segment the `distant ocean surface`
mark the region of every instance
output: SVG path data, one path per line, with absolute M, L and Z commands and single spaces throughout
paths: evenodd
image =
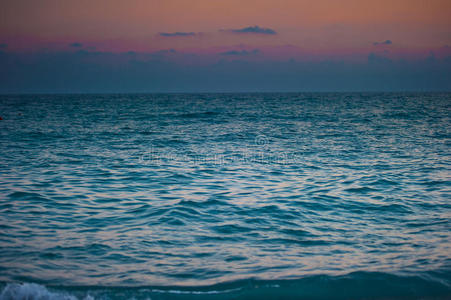
M 451 299 L 451 93 L 389 93 L 269 94 L 4 95 L 0 97 L 0 195 L 0 299 L 292 299 L 417 299 Z

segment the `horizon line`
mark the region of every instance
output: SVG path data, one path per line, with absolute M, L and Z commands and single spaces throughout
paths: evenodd
M 116 92 L 112 91 L 98 92 L 37 92 L 0 92 L 0 96 L 6 96 L 37 95 L 123 95 L 127 94 L 131 95 L 174 94 L 291 94 L 314 93 L 373 93 L 371 94 L 378 93 L 451 93 L 451 90 L 362 90 L 336 91 L 332 90 L 328 91 L 317 91 L 311 90 L 313 91 L 145 91 L 141 92 L 137 91 L 123 92 L 124 91 Z

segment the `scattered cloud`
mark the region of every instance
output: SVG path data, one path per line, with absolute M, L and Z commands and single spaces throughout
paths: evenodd
M 231 56 L 244 56 L 255 55 L 261 52 L 259 51 L 261 50 L 255 49 L 251 51 L 245 50 L 238 51 L 236 50 L 227 51 L 219 53 L 220 55 Z
M 257 26 L 249 26 L 251 27 L 247 27 L 239 29 L 234 29 L 226 30 L 226 31 L 239 34 L 255 34 L 274 35 L 278 33 L 274 30 L 269 28 L 265 28 Z
M 79 48 L 83 47 L 83 44 L 78 42 L 74 42 L 74 43 L 69 44 L 70 47 Z
M 174 49 L 163 49 L 165 50 L 161 50 L 150 53 L 149 54 L 152 59 L 165 59 L 172 56 L 176 54 L 178 52 Z
M 392 61 L 391 59 L 381 55 L 378 55 L 374 53 L 370 53 L 368 56 L 368 62 L 371 63 L 376 64 L 385 63 L 392 63 Z
M 6 49 L 8 46 L 6 43 L 0 43 L 0 49 Z
M 373 44 L 374 46 L 381 45 L 391 45 L 392 43 L 392 41 L 390 40 L 386 40 L 382 42 L 374 42 Z
M 158 55 L 173 54 L 177 52 L 176 50 L 171 48 L 172 49 L 166 49 L 157 51 L 150 53 L 153 55 Z
M 161 32 L 160 31 L 159 36 L 166 37 L 185 37 L 194 36 L 197 34 L 194 32 L 175 32 L 169 33 L 165 32 Z

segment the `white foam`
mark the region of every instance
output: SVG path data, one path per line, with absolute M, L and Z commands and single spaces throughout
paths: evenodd
M 49 291 L 46 287 L 38 284 L 32 283 L 23 283 L 19 284 L 15 283 L 10 283 L 5 286 L 0 295 L 0 300 L 78 300 L 78 298 L 72 295 L 62 292 L 53 292 Z M 88 295 L 83 300 L 93 300 L 95 299 Z
M 214 290 L 208 291 L 192 291 L 174 290 L 170 290 L 152 289 L 151 291 L 155 293 L 160 293 L 179 294 L 186 294 L 199 295 L 218 294 L 229 293 L 239 291 L 242 289 L 240 288 L 236 288 L 234 289 L 230 289 L 218 291 Z

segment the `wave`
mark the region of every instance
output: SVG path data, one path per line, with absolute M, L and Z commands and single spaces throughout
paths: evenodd
M 77 300 L 77 297 L 64 292 L 52 292 L 48 290 L 45 286 L 33 283 L 23 283 L 19 284 L 15 283 L 10 283 L 5 286 L 2 291 L 0 295 L 0 300 Z M 89 300 L 95 298 L 88 296 L 83 299 Z
M 437 278 L 431 274 L 419 276 L 401 276 L 387 273 L 367 272 L 356 272 L 339 276 L 319 275 L 309 276 L 297 279 L 272 280 L 245 279 L 232 282 L 221 283 L 209 286 L 158 286 L 126 287 L 78 286 L 70 287 L 46 286 L 35 283 L 3 283 L 0 295 L 0 300 L 62 300 L 127 299 L 266 299 L 401 299 L 451 299 L 451 288 L 450 281 Z

